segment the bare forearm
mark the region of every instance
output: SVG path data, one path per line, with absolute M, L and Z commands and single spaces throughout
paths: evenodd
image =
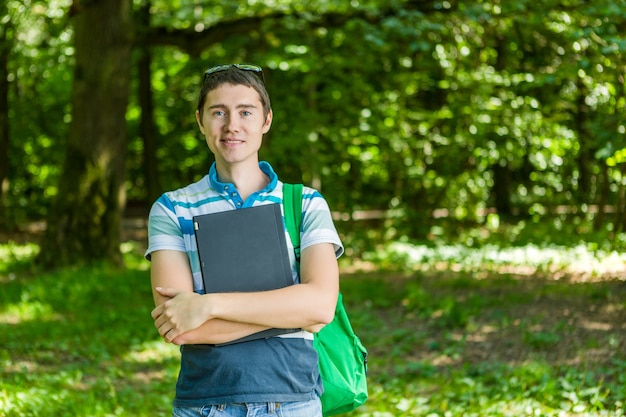
M 183 340 L 175 342 L 179 344 L 194 343 L 219 343 L 231 340 L 268 328 L 300 328 L 315 331 L 333 319 L 338 292 L 338 269 L 332 244 L 320 244 L 304 249 L 301 266 L 302 283 L 277 290 L 249 293 L 222 293 L 201 295 L 188 290 L 172 288 L 155 287 L 155 300 L 160 301 L 157 297 L 161 297 L 166 301 L 156 306 L 152 313 L 156 327 L 161 335 L 168 341 L 176 341 L 178 337 L 188 334 Z M 219 321 L 241 325 L 233 328 L 223 327 L 213 328 Z M 196 331 L 206 325 L 210 327 Z M 154 280 L 157 284 L 164 281 Z
M 333 319 L 338 293 L 338 268 L 332 245 L 328 244 L 320 244 L 305 249 L 302 254 L 301 272 L 302 284 L 295 285 L 272 291 L 249 293 L 206 294 L 207 302 L 204 306 L 207 310 L 208 318 L 218 318 L 229 321 L 247 323 L 278 328 L 310 328 L 328 323 Z
M 226 343 L 266 329 L 269 327 L 255 325 L 244 323 L 229 322 L 224 320 L 214 319 L 206 322 L 200 326 L 194 329 L 182 334 L 174 339 L 172 343 L 179 345 L 188 344 L 215 344 Z
M 277 290 L 258 293 L 239 293 L 217 294 L 209 302 L 211 309 L 211 315 L 224 320 L 263 326 L 279 328 L 306 328 L 326 323 L 332 320 L 336 299 L 336 293 L 320 290 L 310 285 L 300 284 Z

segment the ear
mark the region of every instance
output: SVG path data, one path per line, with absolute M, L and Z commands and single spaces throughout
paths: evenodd
M 201 119 L 200 113 L 197 109 L 195 113 L 196 119 L 196 120 L 198 124 L 200 130 L 203 135 L 205 134 Z
M 262 129 L 263 134 L 267 133 L 270 129 L 273 118 L 273 114 L 272 110 L 270 110 L 266 118 L 265 122 L 263 126 L 263 131 Z

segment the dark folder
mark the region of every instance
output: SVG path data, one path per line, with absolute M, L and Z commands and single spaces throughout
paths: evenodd
M 205 292 L 211 293 L 266 291 L 293 285 L 293 281 L 280 205 L 275 203 L 253 207 L 197 216 L 193 218 L 197 246 Z M 268 329 L 237 340 L 232 343 L 254 340 L 298 331 L 301 329 Z

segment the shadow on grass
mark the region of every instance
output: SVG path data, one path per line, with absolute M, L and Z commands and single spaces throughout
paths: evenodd
M 178 365 L 177 347 L 163 343 L 154 328 L 150 313 L 153 304 L 148 271 L 133 269 L 121 270 L 101 266 L 97 267 L 74 268 L 37 276 L 15 273 L 0 283 L 0 334 L 11 335 L 0 340 L 0 408 L 6 416 L 83 416 L 169 414 Z
M 373 392 L 367 405 L 350 415 L 373 415 L 374 411 L 388 415 L 414 415 L 448 411 L 453 415 L 467 415 L 473 411 L 480 415 L 528 415 L 510 408 L 530 401 L 536 403 L 530 409 L 543 415 L 556 415 L 576 409 L 595 415 L 621 415 L 626 398 L 623 388 L 626 381 L 626 283 L 620 279 L 581 283 L 556 281 L 547 277 L 492 274 L 482 279 L 475 279 L 472 274 L 448 271 L 403 274 L 380 272 L 344 274 L 341 283 L 344 299 L 356 330 L 369 351 L 369 381 Z M 478 403 L 493 404 L 505 401 L 507 411 L 486 411 Z
M 477 279 L 474 275 L 450 271 L 417 272 L 408 274 L 381 272 L 343 274 L 341 286 L 353 326 L 369 350 L 370 401 L 351 416 L 476 415 L 572 415 L 576 414 L 619 416 L 626 400 L 626 286 L 623 281 L 609 280 L 590 283 L 572 283 L 547 277 L 489 273 Z M 149 316 L 152 306 L 148 272 L 140 267 L 120 271 L 102 266 L 70 269 L 31 277 L 17 272 L 0 282 L 0 334 L 10 336 L 0 339 L 0 409 L 8 416 L 47 416 L 168 415 L 178 367 L 178 348 L 161 342 Z

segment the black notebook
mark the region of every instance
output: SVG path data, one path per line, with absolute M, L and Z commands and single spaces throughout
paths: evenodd
M 293 285 L 293 281 L 280 205 L 275 203 L 253 207 L 197 216 L 193 218 L 197 246 L 205 292 L 211 293 L 266 291 Z M 259 339 L 297 331 L 301 329 L 268 329 L 226 344 Z

